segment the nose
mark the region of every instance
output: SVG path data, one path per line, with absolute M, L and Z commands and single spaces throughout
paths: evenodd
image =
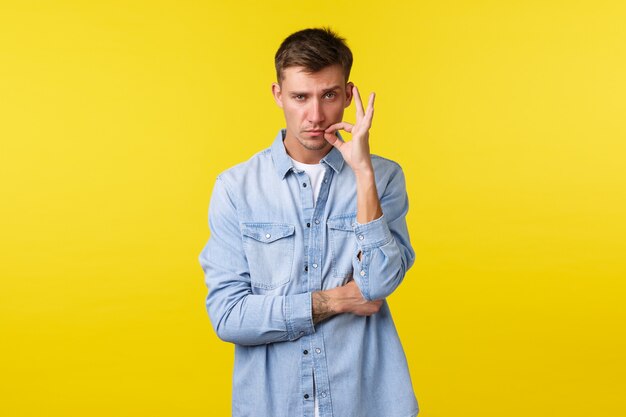
M 319 99 L 315 100 L 314 98 L 311 102 L 308 114 L 308 118 L 310 123 L 316 125 L 324 121 L 324 116 L 321 102 Z

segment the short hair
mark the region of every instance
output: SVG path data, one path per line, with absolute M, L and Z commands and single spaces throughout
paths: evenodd
M 348 81 L 353 59 L 352 53 L 345 41 L 329 28 L 312 28 L 299 31 L 292 34 L 283 41 L 275 55 L 275 64 L 278 83 L 281 83 L 283 78 L 283 71 L 289 67 L 299 66 L 304 67 L 306 72 L 314 73 L 332 65 L 338 64 L 342 66 L 344 73 L 346 82 Z

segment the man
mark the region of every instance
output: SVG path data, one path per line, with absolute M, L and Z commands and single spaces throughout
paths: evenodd
M 418 411 L 406 360 L 385 298 L 397 288 L 414 259 L 405 219 L 408 207 L 403 173 L 397 163 L 369 154 L 369 131 L 373 117 L 374 93 L 370 95 L 366 111 L 356 88 L 349 79 L 353 56 L 343 40 L 328 29 L 305 29 L 286 38 L 275 55 L 277 82 L 272 85 L 273 98 L 285 113 L 286 129 L 281 129 L 271 147 L 219 175 L 212 194 L 209 213 L 211 236 L 200 257 L 209 292 L 205 303 L 213 326 L 220 339 L 236 344 L 233 384 L 233 416 L 297 417 L 413 417 Z M 356 124 L 342 122 L 344 109 L 355 99 Z M 338 130 L 350 131 L 353 140 L 344 142 Z

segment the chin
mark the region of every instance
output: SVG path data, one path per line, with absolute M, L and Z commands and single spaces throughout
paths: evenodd
M 317 151 L 325 149 L 329 144 L 326 140 L 322 138 L 321 140 L 301 140 L 300 143 L 305 149 L 310 150 Z

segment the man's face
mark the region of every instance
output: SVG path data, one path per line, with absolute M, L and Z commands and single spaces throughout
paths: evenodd
M 332 146 L 324 138 L 324 130 L 331 125 L 342 121 L 344 109 L 349 105 L 352 97 L 352 83 L 346 83 L 342 67 L 338 65 L 333 65 L 314 73 L 307 73 L 303 67 L 289 67 L 284 70 L 281 85 L 274 83 L 272 89 L 274 97 L 278 105 L 284 110 L 287 132 L 284 143 L 289 155 L 297 161 L 305 163 L 318 163 L 321 158 L 326 155 Z

